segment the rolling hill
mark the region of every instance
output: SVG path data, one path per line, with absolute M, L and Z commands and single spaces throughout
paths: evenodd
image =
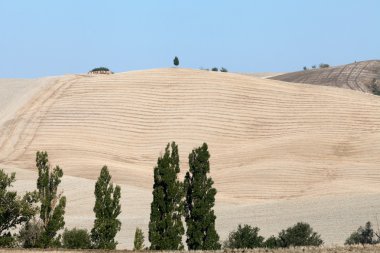
M 374 80 L 380 85 L 380 60 L 373 60 L 371 61 L 365 61 L 334 67 L 318 69 L 313 69 L 279 75 L 270 78 L 272 79 L 296 83 L 300 83 L 321 85 L 332 86 L 360 91 L 370 93 L 372 93 L 371 86 Z
M 35 185 L 34 159 L 37 150 L 47 150 L 52 165 L 59 164 L 66 174 L 62 184 L 68 197 L 67 226 L 91 227 L 93 218 L 92 212 L 94 183 L 103 165 L 108 165 L 116 183 L 121 184 L 123 197 L 122 230 L 119 236 L 120 247 L 132 247 L 134 228 L 139 226 L 146 230 L 149 219 L 153 169 L 158 157 L 168 142 L 174 140 L 179 144 L 182 176 L 187 169 L 187 158 L 192 149 L 207 141 L 211 154 L 211 173 L 218 191 L 216 207 L 217 227 L 223 240 L 240 222 L 261 226 L 263 235 L 270 235 L 301 220 L 311 223 L 328 243 L 342 243 L 352 230 L 372 219 L 380 210 L 380 97 L 332 87 L 296 84 L 235 74 L 171 68 L 129 72 L 110 75 L 71 75 L 33 80 L 1 80 L 0 84 L 3 94 L 7 99 L 0 111 L 0 117 L 4 119 L 0 128 L 0 166 L 10 171 L 17 171 L 17 190 L 33 189 Z M 20 97 L 6 94 L 27 94 Z

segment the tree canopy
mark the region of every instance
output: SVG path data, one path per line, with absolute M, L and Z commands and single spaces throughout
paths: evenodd
M 220 249 L 219 236 L 216 231 L 215 224 L 216 217 L 213 208 L 215 204 L 215 196 L 217 191 L 213 187 L 214 181 L 206 175 L 210 172 L 210 166 L 209 161 L 210 155 L 208 151 L 208 147 L 205 142 L 201 147 L 194 149 L 189 156 L 189 170 L 186 174 L 184 182 L 186 196 L 185 207 L 185 220 L 187 225 L 187 229 L 186 233 L 187 237 L 187 243 L 189 250 L 215 250 Z
M 323 241 L 318 233 L 314 232 L 311 226 L 307 223 L 299 222 L 293 226 L 281 231 L 278 236 L 278 246 L 281 247 L 286 247 L 307 246 L 319 246 L 323 244 Z
M 183 196 L 184 198 L 183 184 L 178 180 L 177 176 L 180 171 L 179 161 L 178 146 L 173 142 L 166 146 L 164 154 L 158 158 L 157 165 L 154 169 L 153 200 L 151 204 L 151 209 L 149 227 L 149 240 L 151 244 L 151 250 L 176 250 L 183 249 L 182 236 L 184 233 L 184 229 L 181 218 L 183 213 Z
M 48 160 L 48 156 L 47 152 L 42 152 L 38 151 L 36 155 L 36 166 L 38 170 L 38 177 L 37 181 L 38 197 L 41 205 L 40 208 L 40 217 L 43 223 L 44 230 L 41 237 L 40 245 L 43 247 L 51 247 L 59 245 L 60 237 L 56 238 L 57 232 L 63 228 L 65 224 L 64 218 L 66 202 L 66 197 L 62 196 L 62 192 L 58 194 L 58 187 L 61 182 L 61 179 L 63 175 L 62 169 L 57 165 L 52 171 Z
M 237 230 L 230 233 L 227 240 L 223 243 L 225 248 L 236 249 L 249 249 L 258 248 L 263 246 L 264 238 L 258 234 L 259 230 L 261 230 L 257 227 L 253 227 L 249 225 L 246 224 L 243 226 L 239 224 Z
M 91 231 L 91 237 L 95 248 L 100 249 L 115 249 L 118 242 L 114 240 L 117 233 L 121 228 L 121 221 L 117 218 L 121 212 L 120 197 L 121 199 L 121 188 L 117 185 L 114 187 L 111 181 L 111 176 L 107 167 L 108 166 L 103 166 L 95 186 L 95 197 L 96 199 L 94 208 L 95 216 L 94 226 Z
M 33 205 L 37 200 L 36 192 L 31 193 L 27 192 L 23 197 L 18 196 L 16 191 L 10 191 L 9 189 L 15 181 L 15 173 L 12 172 L 10 176 L 0 169 L 0 247 L 11 247 L 15 242 L 15 238 L 10 232 L 19 225 L 25 224 L 27 222 L 36 214 L 37 208 Z
M 180 65 L 179 64 L 179 60 L 177 56 L 175 56 L 175 58 L 173 60 L 173 64 L 176 66 Z
M 372 223 L 368 221 L 363 228 L 362 226 L 361 226 L 346 239 L 345 244 L 347 245 L 360 244 L 364 245 L 365 244 L 375 244 L 379 243 L 379 239 L 372 227 Z

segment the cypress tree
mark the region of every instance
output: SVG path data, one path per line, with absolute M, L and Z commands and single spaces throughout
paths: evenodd
M 153 250 L 174 250 L 183 249 L 182 236 L 184 233 L 184 228 L 181 219 L 183 212 L 183 199 L 184 195 L 182 183 L 177 180 L 177 175 L 180 171 L 179 163 L 178 146 L 173 142 L 166 146 L 164 155 L 158 158 L 157 166 L 154 169 L 153 200 L 151 204 L 151 210 L 149 228 L 149 240 L 151 244 L 150 248 Z
M 175 58 L 173 60 L 173 64 L 177 67 L 179 64 L 179 60 L 177 56 L 175 56 Z
M 115 249 L 118 242 L 114 239 L 118 231 L 120 231 L 121 223 L 119 219 L 116 219 L 121 212 L 121 207 L 119 202 L 121 195 L 121 191 L 120 186 L 116 185 L 115 189 L 111 181 L 111 176 L 108 170 L 107 166 L 103 166 L 98 179 L 95 186 L 95 195 L 96 199 L 94 209 L 95 214 L 96 218 L 94 222 L 94 226 L 91 232 L 91 237 L 94 244 L 94 248 L 101 249 Z
M 187 240 L 186 240 L 189 250 L 216 250 L 221 248 L 218 235 L 215 228 L 215 223 L 216 217 L 212 208 L 214 207 L 215 201 L 216 189 L 212 187 L 214 182 L 211 178 L 206 176 L 210 171 L 208 146 L 205 142 L 202 146 L 192 151 L 189 156 L 189 172 L 186 173 L 184 184 L 186 194 L 185 209 L 185 219 L 187 226 Z
M 38 170 L 38 177 L 37 181 L 38 197 L 41 203 L 40 212 L 40 217 L 43 223 L 43 231 L 39 245 L 45 248 L 48 247 L 55 247 L 60 245 L 60 237 L 56 238 L 57 232 L 64 227 L 65 223 L 64 218 L 66 202 L 66 197 L 61 195 L 63 194 L 58 192 L 58 185 L 60 184 L 63 173 L 62 169 L 58 165 L 52 171 L 48 160 L 48 156 L 47 152 L 40 152 L 38 151 L 36 155 L 36 166 Z

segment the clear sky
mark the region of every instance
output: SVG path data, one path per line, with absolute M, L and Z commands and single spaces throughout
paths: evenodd
M 171 67 L 174 56 L 179 56 L 181 67 L 197 68 L 224 67 L 230 71 L 245 72 L 298 71 L 303 67 L 323 62 L 332 65 L 339 65 L 356 61 L 380 58 L 380 0 L 374 0 L 228 0 L 150 0 L 102 0 L 64 0 L 60 1 L 42 0 L 0 0 L 0 77 L 35 77 L 86 72 L 94 67 L 105 66 L 116 72 L 140 69 Z

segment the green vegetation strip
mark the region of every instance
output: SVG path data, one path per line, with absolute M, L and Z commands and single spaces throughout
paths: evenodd
M 194 253 L 199 252 L 222 253 L 372 253 L 376 253 L 380 252 L 380 246 L 372 245 L 368 245 L 364 246 L 358 246 L 336 247 L 302 247 L 283 249 L 267 249 L 263 248 L 259 249 L 241 250 L 230 250 L 210 251 L 190 251 Z M 126 250 L 83 250 L 47 249 L 43 250 L 39 249 L 0 249 L 0 253 L 13 252 L 11 253 L 24 252 L 40 253 L 55 252 L 59 252 L 72 253 L 79 252 L 88 253 L 92 252 L 99 253 L 105 252 L 109 253 L 116 252 L 114 253 L 131 252 L 138 252 L 136 251 Z M 142 253 L 155 252 L 175 252 L 179 253 L 186 252 L 191 252 L 189 251 L 138 251 Z

